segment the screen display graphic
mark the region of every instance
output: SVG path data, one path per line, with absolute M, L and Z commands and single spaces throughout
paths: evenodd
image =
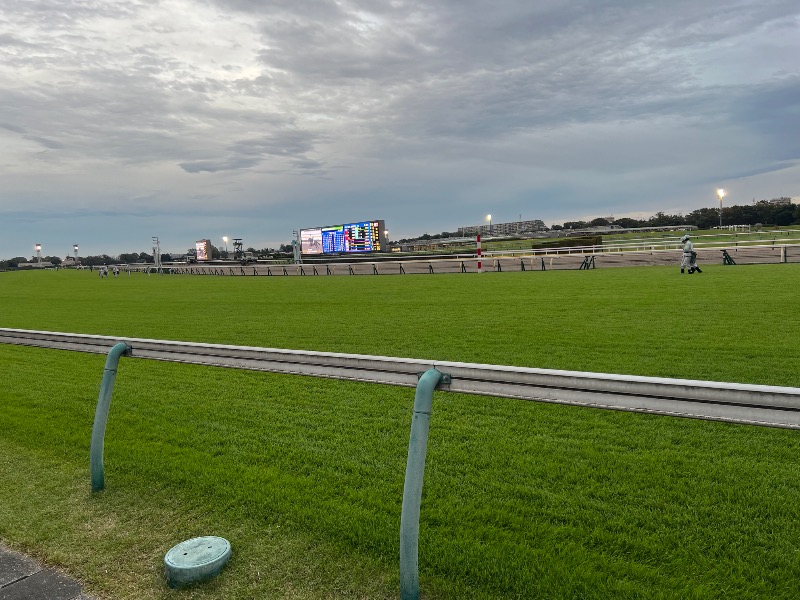
M 385 251 L 386 245 L 383 220 L 374 220 L 308 229 L 302 229 L 300 233 L 301 241 L 301 250 L 303 254 L 358 253 L 363 253 Z
M 322 239 L 322 230 L 318 228 L 316 229 L 309 229 L 301 230 L 301 252 L 304 254 L 323 254 Z
M 196 257 L 198 261 L 207 261 L 211 259 L 211 244 L 210 240 L 205 239 L 196 241 Z

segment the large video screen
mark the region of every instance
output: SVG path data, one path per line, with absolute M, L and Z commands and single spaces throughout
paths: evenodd
M 212 256 L 211 248 L 211 244 L 210 240 L 205 239 L 196 241 L 196 257 L 198 261 L 206 261 L 211 260 Z
M 301 229 L 300 233 L 301 241 L 301 252 L 307 255 L 337 253 L 362 253 L 386 251 L 386 244 L 383 220 L 375 220 L 331 226 Z

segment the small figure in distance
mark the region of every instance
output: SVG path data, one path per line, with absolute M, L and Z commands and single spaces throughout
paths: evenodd
M 681 273 L 684 273 L 685 269 L 688 268 L 688 273 L 692 275 L 695 271 L 702 274 L 702 270 L 699 267 L 696 262 L 697 253 L 693 249 L 693 244 L 688 234 L 685 234 L 680 241 L 684 244 L 681 265 Z
M 113 265 L 113 273 L 115 278 L 117 278 L 119 274 L 119 267 L 115 265 L 114 267 Z

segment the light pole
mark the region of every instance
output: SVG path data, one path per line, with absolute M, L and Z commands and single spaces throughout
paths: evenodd
M 35 248 L 37 255 L 37 261 L 40 266 L 41 266 L 41 254 L 42 246 L 39 242 L 35 244 Z
M 154 266 L 159 273 L 161 268 L 161 263 L 160 242 L 158 236 L 152 236 L 152 243 L 156 245 L 153 247 L 154 261 Z
M 722 200 L 723 198 L 726 194 L 725 190 L 719 187 L 716 191 L 719 200 L 720 206 L 720 212 L 719 216 L 720 220 L 720 230 L 722 230 Z
M 492 235 L 492 215 L 490 214 L 489 213 L 486 217 L 486 218 L 489 223 L 489 235 Z
M 293 256 L 295 263 L 300 264 L 302 263 L 302 248 L 301 243 L 302 243 L 300 230 L 293 230 L 294 239 L 292 240 L 292 244 Z
M 78 251 L 79 247 L 78 244 L 74 244 L 73 246 L 75 263 L 77 266 L 78 260 Z
M 225 245 L 225 256 L 227 259 L 228 252 L 227 245 L 228 241 L 228 237 L 227 236 L 223 236 L 222 238 Z

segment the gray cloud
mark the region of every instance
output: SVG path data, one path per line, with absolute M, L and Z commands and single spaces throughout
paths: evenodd
M 286 223 L 270 218 L 271 231 L 257 234 L 280 243 L 312 210 L 327 211 L 325 221 L 359 219 L 363 210 L 376 211 L 399 233 L 418 234 L 414 207 L 425 207 L 432 230 L 452 229 L 489 209 L 500 218 L 573 218 L 589 214 L 693 207 L 698 195 L 733 178 L 744 196 L 800 195 L 798 123 L 800 13 L 795 0 L 747 0 L 739 2 L 680 0 L 481 1 L 285 0 L 181 0 L 171 3 L 70 0 L 0 0 L 0 113 L 4 150 L 0 217 L 19 205 L 46 212 L 78 206 L 89 215 L 134 202 L 143 215 L 166 205 L 209 217 L 214 228 L 233 210 L 255 215 L 268 188 L 271 216 L 279 205 Z M 256 226 L 250 217 L 236 224 L 247 232 Z
M 256 165 L 260 161 L 256 158 L 252 158 L 236 157 L 224 160 L 200 160 L 189 162 L 180 163 L 180 167 L 185 171 L 189 173 L 193 173 L 208 172 L 212 173 L 220 171 L 224 171 L 248 168 Z

